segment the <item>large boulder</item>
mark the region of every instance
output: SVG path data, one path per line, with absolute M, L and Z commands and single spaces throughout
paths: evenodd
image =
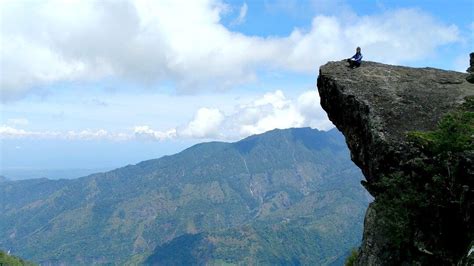
M 470 53 L 470 66 L 467 70 L 467 72 L 472 73 L 474 72 L 474 53 Z
M 468 74 L 431 68 L 413 68 L 389 65 L 372 62 L 364 62 L 361 67 L 354 69 L 348 68 L 344 61 L 326 63 L 321 67 L 317 84 L 323 109 L 328 113 L 328 117 L 345 136 L 354 163 L 360 167 L 366 178 L 363 184 L 375 198 L 375 204 L 382 191 L 378 191 L 374 185 L 381 177 L 400 171 L 401 165 L 411 159 L 417 151 L 413 149 L 407 136 L 407 132 L 435 130 L 443 117 L 451 111 L 456 110 L 465 102 L 468 97 L 474 95 L 474 85 L 466 81 Z M 410 259 L 398 250 L 394 250 L 384 231 L 384 224 L 379 222 L 380 218 L 373 203 L 366 212 L 363 241 L 358 258 L 358 265 L 398 265 L 403 264 L 412 265 L 420 263 L 412 253 Z M 431 254 L 424 247 L 422 243 L 418 243 L 417 252 Z M 471 65 L 474 57 L 471 53 Z
M 474 53 L 470 53 L 470 66 L 467 70 L 468 73 L 470 73 L 466 78 L 467 81 L 471 83 L 474 83 Z
M 400 157 L 407 132 L 417 130 L 425 131 L 435 129 L 439 120 L 451 110 L 455 109 L 463 103 L 466 96 L 474 95 L 474 86 L 465 81 L 467 74 L 430 68 L 416 68 L 388 65 L 372 62 L 364 62 L 361 67 L 354 69 L 348 68 L 343 60 L 338 62 L 330 62 L 320 68 L 320 74 L 318 78 L 318 89 L 320 94 L 322 107 L 328 114 L 329 118 L 344 135 L 351 151 L 353 161 L 361 168 L 368 182 L 374 179 L 383 172 L 390 172 L 393 161 Z

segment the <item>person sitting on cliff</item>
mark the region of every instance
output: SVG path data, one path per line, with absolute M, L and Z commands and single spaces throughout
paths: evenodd
M 348 64 L 349 62 L 349 67 L 353 68 L 358 67 L 361 65 L 361 61 L 363 56 L 362 56 L 361 52 L 361 48 L 359 47 L 357 47 L 356 50 L 356 54 L 352 57 L 348 59 L 347 60 Z

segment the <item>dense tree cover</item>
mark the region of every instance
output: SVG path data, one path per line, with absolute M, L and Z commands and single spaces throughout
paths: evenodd
M 0 251 L 0 265 L 3 266 L 32 266 L 36 265 L 30 262 L 29 262 L 17 257 L 9 255 L 5 252 L 1 250 Z
M 337 252 L 339 246 L 346 246 L 347 242 L 341 239 L 336 239 L 323 234 L 314 228 L 316 224 L 310 224 L 302 219 L 294 221 L 285 221 L 278 223 L 272 223 L 262 222 L 235 228 L 214 232 L 183 235 L 170 242 L 156 248 L 153 254 L 145 261 L 146 265 L 265 265 L 340 265 L 344 260 L 347 254 Z M 350 239 L 355 236 L 345 236 Z

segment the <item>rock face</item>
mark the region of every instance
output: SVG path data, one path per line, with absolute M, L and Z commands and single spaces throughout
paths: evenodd
M 474 53 L 470 53 L 470 66 L 467 70 L 468 73 L 470 73 L 466 79 L 468 82 L 473 83 L 474 83 Z
M 378 191 L 372 186 L 381 176 L 396 172 L 400 169 L 401 162 L 409 160 L 413 153 L 408 145 L 407 132 L 434 130 L 442 117 L 452 110 L 460 107 L 465 101 L 466 97 L 474 95 L 474 85 L 466 81 L 467 74 L 430 68 L 412 68 L 388 65 L 372 62 L 364 62 L 360 68 L 349 69 L 344 61 L 339 62 L 330 62 L 321 67 L 317 84 L 321 99 L 321 104 L 328 114 L 329 118 L 344 135 L 351 152 L 352 160 L 362 169 L 367 181 L 362 183 L 376 199 L 384 191 Z M 358 259 L 358 265 L 396 265 L 406 263 L 411 265 L 414 261 L 403 261 L 396 250 L 388 250 L 388 241 L 380 227 L 375 208 L 371 204 L 366 214 L 364 236 Z M 473 62 L 473 54 L 471 54 L 471 66 Z
M 362 67 L 354 69 L 347 68 L 345 62 L 331 62 L 321 67 L 318 82 L 318 87 L 321 98 L 321 105 L 327 112 L 330 119 L 345 136 L 352 154 L 352 159 L 362 170 L 369 183 L 383 172 L 392 172 L 386 166 L 392 164 L 393 160 L 398 158 L 405 139 L 406 132 L 416 130 L 426 131 L 435 129 L 437 124 L 441 117 L 462 104 L 466 96 L 474 95 L 474 86 L 465 81 L 467 74 L 430 68 L 419 69 L 397 66 L 393 66 L 370 62 L 364 62 Z
M 474 52 L 472 53 L 470 53 L 470 66 L 467 70 L 467 72 L 472 73 L 474 72 Z

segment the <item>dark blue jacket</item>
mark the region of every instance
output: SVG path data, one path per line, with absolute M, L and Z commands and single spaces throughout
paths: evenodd
M 363 57 L 361 53 L 357 53 L 352 57 L 350 58 L 355 60 L 354 61 L 358 62 L 360 63 L 362 59 L 362 57 Z

